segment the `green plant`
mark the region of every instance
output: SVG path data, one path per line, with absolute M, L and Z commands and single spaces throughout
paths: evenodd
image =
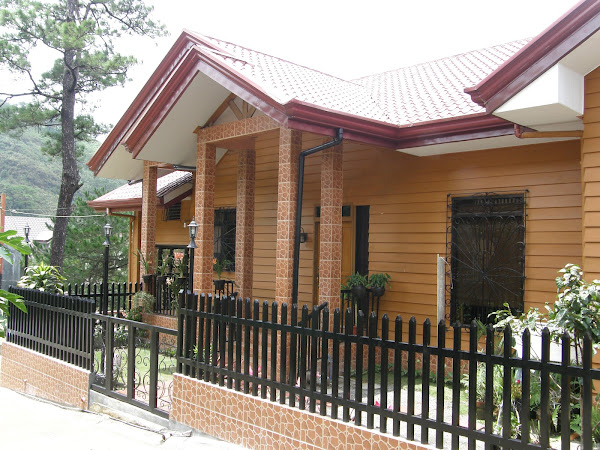
M 152 259 L 153 252 L 148 252 L 147 257 L 138 249 L 137 248 L 137 253 L 138 261 L 142 266 L 144 269 L 144 274 L 151 274 L 153 269 Z
M 142 322 L 142 317 L 143 307 L 141 306 L 134 306 L 136 307 L 132 307 L 128 312 L 127 310 L 126 319 L 134 321 Z
M 169 256 L 165 258 L 157 265 L 157 273 L 159 276 L 163 276 L 167 275 L 171 271 L 173 263 L 173 257 Z
M 25 275 L 21 277 L 17 284 L 20 287 L 31 289 L 35 289 L 51 293 L 57 293 L 62 294 L 64 285 L 65 277 L 62 276 L 57 267 L 40 263 L 39 265 L 27 267 Z
M 221 258 L 214 258 L 213 261 L 213 268 L 217 275 L 217 279 L 221 279 L 221 275 L 224 270 L 231 264 L 231 261 Z
M 387 286 L 389 287 L 391 286 L 390 282 L 391 276 L 387 273 L 374 273 L 369 276 L 368 281 L 371 288 L 375 287 L 379 287 L 383 288 Z
M 341 287 L 344 289 L 350 289 L 356 286 L 361 286 L 368 287 L 369 285 L 368 279 L 366 275 L 361 275 L 358 271 L 357 273 L 352 274 L 346 278 L 346 283 Z
M 0 233 L 0 260 L 5 259 L 12 264 L 13 260 L 12 255 L 8 252 L 7 247 L 10 247 L 18 251 L 23 254 L 29 254 L 31 251 L 30 247 L 23 243 L 23 238 L 16 236 L 17 232 L 13 230 L 7 230 Z M 9 313 L 9 304 L 13 304 L 17 308 L 26 313 L 27 309 L 21 296 L 0 289 L 0 337 L 4 337 L 5 333 L 5 327 L 6 317 Z
M 154 310 L 154 305 L 157 299 L 152 295 L 146 292 L 142 291 L 137 291 L 132 298 L 132 308 L 130 309 L 139 308 L 140 312 L 147 313 L 152 313 Z

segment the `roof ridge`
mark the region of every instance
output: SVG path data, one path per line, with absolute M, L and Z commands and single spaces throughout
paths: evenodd
M 468 55 L 509 45 L 524 41 L 529 42 L 534 38 L 528 37 L 510 41 L 508 42 L 497 44 L 487 47 L 483 47 L 464 52 L 459 53 L 431 60 L 405 66 L 403 66 L 381 72 L 363 76 L 352 80 L 352 81 L 357 82 L 361 80 L 395 72 L 432 64 L 441 62 L 442 61 L 451 60 Z
M 312 72 L 320 73 L 322 75 L 338 80 L 342 82 L 351 84 L 361 86 L 361 85 L 353 80 L 345 79 L 335 75 L 301 64 L 255 49 L 213 36 L 204 35 L 200 33 L 197 33 L 211 40 L 228 44 L 253 52 L 278 60 L 282 62 L 306 69 Z M 242 60 L 234 56 L 226 56 L 235 59 Z M 224 48 L 222 51 L 226 51 Z

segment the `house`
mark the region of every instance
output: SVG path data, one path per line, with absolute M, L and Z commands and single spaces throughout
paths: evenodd
M 52 223 L 51 218 L 39 217 L 4 216 L 5 222 L 4 226 L 6 230 L 13 230 L 17 231 L 17 236 L 26 239 L 25 232 L 25 228 L 29 227 L 28 238 L 31 243 L 42 244 L 48 244 L 52 237 Z M 21 263 L 23 256 L 17 251 L 9 247 L 8 250 L 12 255 L 13 259 L 13 265 L 6 260 L 3 261 L 2 279 L 2 289 L 8 289 L 9 286 L 15 285 L 23 273 L 21 267 Z
M 212 293 L 213 257 L 235 255 L 231 273 L 241 296 L 311 305 L 328 302 L 331 309 L 340 305 L 340 283 L 351 273 L 389 272 L 392 284 L 381 300 L 379 314 L 436 318 L 439 299 L 445 297 L 445 316 L 454 322 L 482 318 L 506 302 L 518 311 L 540 306 L 555 298 L 554 277 L 567 262 L 581 264 L 589 281 L 600 275 L 600 1 L 584 0 L 535 38 L 513 42 L 354 80 L 344 80 L 231 43 L 184 31 L 87 166 L 98 176 L 137 180 L 89 203 L 98 210 L 135 211 L 132 247 L 148 255 L 158 246 L 184 247 L 190 241 L 185 226 L 193 219 L 199 224 L 194 263 L 194 290 Z M 137 267 L 129 273 L 133 282 L 141 275 Z

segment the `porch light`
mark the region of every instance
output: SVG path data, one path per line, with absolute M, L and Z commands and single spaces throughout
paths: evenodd
M 192 220 L 188 225 L 189 236 L 190 238 L 190 242 L 187 247 L 190 248 L 197 248 L 197 246 L 195 243 L 195 239 L 197 236 L 198 224 L 194 221 L 196 220 Z
M 29 235 L 30 231 L 30 227 L 27 223 L 24 228 L 25 242 L 25 244 L 29 246 L 30 244 Z M 28 266 L 28 254 L 25 254 L 25 270 Z
M 102 228 L 104 229 L 105 241 L 103 245 L 107 247 L 110 246 L 110 237 L 112 234 L 113 227 L 107 222 L 105 226 Z
M 307 241 L 307 234 L 304 230 L 302 226 L 301 229 L 301 231 L 299 235 L 300 243 L 306 243 Z

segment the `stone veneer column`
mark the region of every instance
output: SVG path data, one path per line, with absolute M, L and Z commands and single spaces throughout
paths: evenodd
M 301 149 L 302 141 L 301 132 L 280 127 L 279 150 L 278 179 L 277 233 L 275 301 L 291 304 L 293 268 L 294 236 L 297 194 L 298 156 Z
M 323 150 L 321 161 L 321 212 L 320 216 L 319 293 L 319 303 L 328 302 L 330 311 L 341 306 L 340 295 L 340 285 L 342 250 L 342 212 L 343 190 L 342 145 Z
M 142 185 L 142 203 L 141 226 L 141 245 L 140 243 L 141 252 L 149 263 L 152 265 L 155 261 L 156 256 L 154 251 L 155 247 L 156 231 L 157 195 L 157 168 L 155 163 L 144 160 L 144 167 Z M 140 268 L 140 275 L 144 275 L 144 270 L 142 266 Z
M 199 141 L 197 147 L 195 195 L 195 221 L 199 226 L 196 240 L 197 248 L 195 252 L 193 285 L 194 291 L 207 294 L 213 292 L 213 286 L 212 282 L 213 276 L 214 234 L 214 205 L 215 183 L 216 149 L 214 145 Z
M 240 150 L 238 154 L 237 204 L 236 205 L 236 233 L 235 278 L 239 295 L 243 298 L 252 297 L 253 277 L 254 222 L 255 204 L 255 176 L 256 154 L 254 149 Z

